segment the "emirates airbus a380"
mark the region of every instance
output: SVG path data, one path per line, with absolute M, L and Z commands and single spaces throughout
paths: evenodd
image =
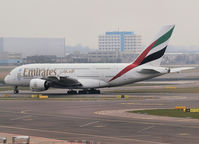
M 32 91 L 44 91 L 50 88 L 60 88 L 69 89 L 68 94 L 76 94 L 77 92 L 75 89 L 80 89 L 78 92 L 79 94 L 94 93 L 100 93 L 100 91 L 95 89 L 100 88 L 120 86 L 137 82 L 149 79 L 172 72 L 176 72 L 191 68 L 175 68 L 173 69 L 162 67 L 160 65 L 162 58 L 165 52 L 170 38 L 174 29 L 174 25 L 167 25 L 162 27 L 162 28 L 150 45 L 146 47 L 143 51 L 137 58 L 134 62 L 130 63 L 108 63 L 110 64 L 102 63 L 74 64 L 29 64 L 20 66 L 15 68 L 6 76 L 4 80 L 6 84 L 14 86 L 14 93 L 18 93 L 18 86 L 29 86 Z

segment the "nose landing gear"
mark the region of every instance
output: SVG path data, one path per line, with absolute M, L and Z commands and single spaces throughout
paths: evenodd
M 15 86 L 14 89 L 14 94 L 18 94 L 19 93 L 18 86 Z

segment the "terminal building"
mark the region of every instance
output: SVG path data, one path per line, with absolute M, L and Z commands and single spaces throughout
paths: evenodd
M 100 51 L 112 51 L 125 52 L 140 53 L 142 48 L 141 36 L 139 35 L 134 34 L 134 32 L 127 32 L 123 31 L 119 32 L 115 31 L 117 32 L 106 32 L 105 35 L 100 35 L 98 38 L 98 46 Z

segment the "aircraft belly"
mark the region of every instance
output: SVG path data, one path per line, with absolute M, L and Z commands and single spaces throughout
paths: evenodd
M 82 84 L 81 88 L 94 88 L 107 87 L 108 85 L 109 84 L 101 80 L 93 79 L 78 79 L 78 81 Z

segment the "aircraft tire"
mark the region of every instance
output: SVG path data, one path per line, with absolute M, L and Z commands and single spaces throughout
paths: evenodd
M 72 90 L 67 92 L 68 95 L 72 95 L 77 94 L 77 91 L 74 91 Z
M 87 91 L 85 90 L 82 90 L 78 91 L 78 94 L 87 94 Z
M 19 90 L 14 90 L 14 94 L 18 94 L 19 92 Z
M 100 90 L 96 90 L 96 94 L 100 94 Z
M 14 94 L 18 94 L 19 93 L 18 86 L 15 86 L 14 89 Z
M 92 89 L 90 90 L 88 90 L 88 94 L 100 94 L 100 90 Z

